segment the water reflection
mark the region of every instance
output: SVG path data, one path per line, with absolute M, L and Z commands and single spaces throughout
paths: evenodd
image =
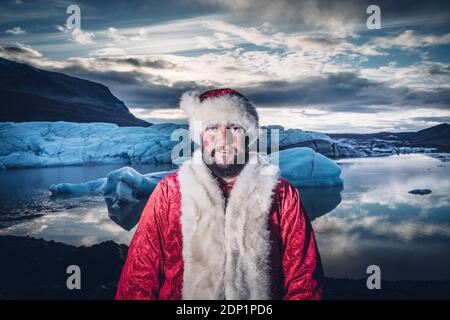
M 0 235 L 10 235 L 23 236 L 27 235 L 38 238 L 60 242 L 77 246 L 88 246 L 105 241 L 112 240 L 120 244 L 129 244 L 134 233 L 135 229 L 130 232 L 122 228 L 110 219 L 103 198 L 85 207 L 82 206 L 63 211 L 47 213 L 39 218 L 13 225 L 7 228 L 0 229 Z
M 402 155 L 383 158 L 349 159 L 338 161 L 343 170 L 344 188 L 340 205 L 330 213 L 317 219 L 313 223 L 326 274 L 331 277 L 358 278 L 367 278 L 366 267 L 374 263 L 381 267 L 383 279 L 396 280 L 400 279 L 433 280 L 450 279 L 450 167 L 448 162 L 444 164 L 438 160 L 422 155 Z M 428 195 L 413 195 L 407 192 L 417 188 L 427 188 L 433 191 Z
M 138 198 L 139 202 L 135 203 L 122 201 L 118 203 L 114 203 L 113 199 L 106 197 L 105 199 L 108 210 L 108 214 L 111 219 L 120 226 L 126 230 L 130 230 L 135 227 L 139 220 L 143 211 L 148 200 L 148 197 L 144 197 Z
M 342 199 L 341 193 L 344 187 L 341 186 L 337 187 L 313 188 L 303 188 L 299 189 L 300 196 L 303 207 L 309 218 L 312 221 L 319 217 L 324 215 L 329 212 L 335 209 L 340 203 Z
M 95 197 L 88 197 L 74 198 L 61 196 L 57 198 L 51 196 L 49 189 L 49 185 L 63 182 L 78 183 L 93 180 L 104 177 L 110 172 L 124 166 L 119 164 L 117 165 L 93 166 L 76 166 L 44 168 L 32 168 L 0 171 L 0 228 L 8 227 L 23 220 L 28 220 L 50 212 L 59 212 L 77 207 L 87 207 L 100 200 Z M 144 173 L 159 171 L 171 170 L 175 166 L 166 164 L 164 165 L 148 165 L 132 166 L 138 171 Z

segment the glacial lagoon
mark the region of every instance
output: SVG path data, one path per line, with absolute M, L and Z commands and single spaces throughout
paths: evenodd
M 374 264 L 380 266 L 383 280 L 450 280 L 450 162 L 443 161 L 424 154 L 410 154 L 384 157 L 340 159 L 336 161 L 342 170 L 343 187 L 305 188 L 299 190 L 306 211 L 312 221 L 326 275 L 332 278 L 360 279 L 367 277 L 366 268 Z M 127 231 L 109 218 L 105 200 L 101 195 L 72 198 L 53 198 L 48 188 L 51 184 L 63 182 L 79 183 L 104 177 L 112 170 L 122 167 L 122 165 L 83 166 L 6 170 L 0 171 L 0 235 L 29 236 L 79 246 L 89 246 L 109 240 L 128 245 L 136 228 Z M 143 165 L 133 167 L 141 173 L 147 173 L 174 169 L 172 165 Z M 407 193 L 414 189 L 430 189 L 431 193 L 424 195 Z

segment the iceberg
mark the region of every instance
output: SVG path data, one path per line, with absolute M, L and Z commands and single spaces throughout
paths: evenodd
M 78 184 L 61 183 L 49 186 L 53 196 L 74 197 L 88 195 L 103 195 L 105 199 L 111 219 L 129 231 L 137 223 L 148 198 L 160 180 L 176 170 L 142 174 L 130 167 L 123 167 L 109 173 L 107 177 Z M 340 176 L 342 170 L 334 161 L 306 147 L 298 147 L 271 154 L 268 159 L 274 162 L 278 161 L 281 171 L 281 175 L 297 187 L 342 186 L 343 182 Z
M 284 127 L 277 125 L 262 126 L 262 128 L 267 130 L 267 136 L 268 146 L 271 147 L 271 138 L 275 129 L 278 134 L 279 142 L 279 149 L 281 150 L 299 147 L 308 147 L 328 157 L 336 159 L 337 158 L 362 157 L 367 157 L 366 153 L 356 149 L 355 147 L 349 144 L 338 141 L 331 138 L 326 134 L 318 132 L 309 131 L 305 131 L 301 129 L 293 129 L 293 128 L 285 130 Z
M 148 198 L 153 191 L 160 180 L 173 171 L 167 171 L 151 173 L 143 175 L 130 167 L 123 167 L 110 172 L 105 179 L 103 178 L 78 184 L 66 183 L 53 184 L 49 187 L 53 197 L 77 197 L 89 195 L 103 195 L 108 209 L 108 214 L 110 218 L 125 229 L 130 230 L 136 225 L 144 208 Z
M 283 150 L 277 153 L 274 153 L 268 156 L 273 161 L 278 158 L 279 164 L 281 171 L 281 175 L 288 180 L 294 185 L 298 187 L 312 187 L 335 186 L 342 185 L 343 182 L 340 176 L 341 172 L 341 168 L 332 160 L 325 156 L 316 152 L 310 148 L 304 147 L 297 147 L 294 148 Z
M 102 178 L 95 180 L 77 184 L 65 183 L 54 184 L 49 188 L 53 195 L 68 195 L 72 196 L 95 195 L 115 195 L 113 196 L 129 202 L 136 202 L 136 194 L 144 194 L 149 195 L 163 178 L 176 170 L 156 172 L 157 173 L 142 174 L 127 166 L 110 172 L 106 178 Z M 298 187 L 341 186 L 343 182 L 340 176 L 341 170 L 339 166 L 332 160 L 320 154 L 309 148 L 303 147 L 299 147 L 280 151 L 269 155 L 268 159 L 273 162 L 278 161 L 282 176 Z

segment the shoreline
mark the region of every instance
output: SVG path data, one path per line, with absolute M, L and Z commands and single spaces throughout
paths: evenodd
M 125 262 L 128 246 L 110 241 L 103 242 L 89 247 L 82 246 L 78 247 L 53 241 L 48 241 L 27 236 L 0 236 L 0 295 L 0 299 L 95 299 L 113 299 L 124 261 Z M 434 281 L 417 281 L 413 280 L 381 281 L 381 290 L 367 290 L 365 279 L 356 280 L 350 279 L 337 279 L 325 277 L 325 283 L 326 289 L 324 298 L 333 300 L 352 299 L 450 299 L 450 280 Z M 66 280 L 71 275 L 66 273 L 66 268 L 73 264 L 81 266 L 81 290 L 69 290 L 66 286 Z

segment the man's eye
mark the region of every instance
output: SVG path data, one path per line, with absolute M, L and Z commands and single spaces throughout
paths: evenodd
M 217 131 L 218 128 L 216 127 L 210 127 L 205 130 L 207 131 L 211 131 L 212 132 Z
M 235 132 L 242 132 L 243 130 L 243 128 L 239 127 L 232 127 L 232 130 Z

